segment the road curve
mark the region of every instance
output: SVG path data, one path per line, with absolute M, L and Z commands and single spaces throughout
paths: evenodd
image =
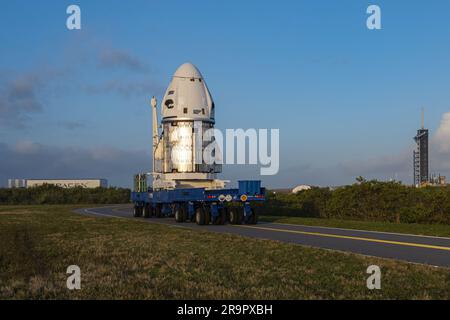
M 274 240 L 308 246 L 355 253 L 370 256 L 400 260 L 410 262 L 442 267 L 450 267 L 450 238 L 423 236 L 382 232 L 345 229 L 261 222 L 256 225 L 217 225 L 199 226 L 193 223 L 176 223 L 174 218 L 133 218 L 131 206 L 118 205 L 114 206 L 84 209 L 79 209 L 75 212 L 85 215 L 93 216 L 132 219 L 150 223 L 156 223 L 179 227 L 206 230 L 214 232 L 236 234 L 249 237 Z

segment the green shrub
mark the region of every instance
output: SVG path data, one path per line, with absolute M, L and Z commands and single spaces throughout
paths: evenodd
M 72 188 L 63 188 L 52 185 L 45 185 L 31 188 L 0 189 L 0 205 L 16 205 L 20 204 L 24 205 L 45 204 L 105 204 L 128 203 L 130 200 L 130 189 L 112 187 L 110 188 L 101 188 L 89 189 L 80 187 Z
M 357 183 L 332 190 L 328 188 L 314 188 L 293 194 L 281 194 L 268 192 L 267 202 L 260 210 L 262 214 L 275 215 L 358 220 L 391 222 L 420 223 L 431 223 L 450 224 L 450 187 L 438 187 L 416 188 L 404 185 L 398 182 L 391 182 L 367 181 L 360 178 Z

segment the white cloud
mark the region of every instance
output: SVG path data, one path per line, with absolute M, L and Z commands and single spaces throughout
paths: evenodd
M 147 65 L 142 61 L 138 58 L 134 56 L 130 53 L 124 50 L 116 49 L 108 49 L 100 53 L 99 58 L 99 65 L 104 68 L 117 68 L 121 67 L 127 69 L 131 71 L 143 72 L 147 72 L 149 69 Z
M 25 141 L 20 141 L 15 144 L 12 148 L 15 153 L 22 155 L 26 155 L 35 154 L 39 152 L 41 148 L 41 145 L 33 142 L 31 141 L 27 141 L 23 140 Z
M 7 74 L 4 70 L 0 70 L 0 127 L 23 129 L 29 125 L 34 115 L 45 112 L 46 105 L 52 102 L 54 95 L 63 95 L 70 89 L 78 90 L 83 89 L 85 93 L 100 95 L 117 94 L 127 98 L 131 96 L 146 97 L 155 93 L 162 94 L 164 89 L 159 82 L 149 79 L 149 72 L 154 70 L 143 61 L 125 50 L 113 48 L 102 49 L 97 46 L 90 47 L 86 46 L 78 49 L 79 56 L 70 61 L 66 56 L 64 65 L 53 65 L 49 60 L 49 66 L 45 64 L 29 71 L 16 72 L 11 75 Z M 86 72 L 91 72 L 97 66 L 102 77 L 107 76 L 110 80 L 113 75 L 117 78 L 116 69 L 124 69 L 119 79 L 106 81 L 102 79 L 100 83 L 95 83 L 95 78 L 86 77 L 87 83 L 83 80 L 82 85 L 76 86 L 78 76 Z M 83 128 L 80 124 L 71 120 L 62 119 L 56 124 L 66 129 L 73 130 Z
M 433 138 L 433 142 L 437 149 L 440 153 L 450 153 L 450 112 L 443 114 L 440 125 L 436 132 L 436 133 Z
M 34 73 L 28 73 L 18 77 L 6 79 L 0 83 L 0 126 L 23 127 L 25 121 L 29 118 L 30 114 L 42 112 L 43 107 L 37 96 L 37 92 L 42 89 L 44 81 L 43 81 L 42 77 Z
M 83 88 L 87 93 L 92 94 L 98 94 L 102 95 L 106 94 L 113 93 L 126 97 L 134 96 L 138 96 L 145 97 L 149 95 L 157 93 L 159 94 L 163 93 L 164 88 L 158 84 L 154 82 L 147 80 L 141 80 L 127 81 L 123 80 L 112 80 L 99 84 L 86 84 Z

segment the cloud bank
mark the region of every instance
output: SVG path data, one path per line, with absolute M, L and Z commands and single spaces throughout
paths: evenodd
M 115 48 L 80 48 L 88 53 L 86 59 L 84 53 L 75 58 L 78 63 L 66 61 L 65 65 L 56 66 L 51 68 L 42 66 L 37 70 L 32 70 L 14 74 L 0 73 L 0 127 L 21 129 L 27 126 L 34 115 L 45 111 L 45 106 L 51 97 L 46 90 L 62 95 L 67 91 L 82 92 L 88 95 L 116 95 L 127 98 L 134 96 L 146 97 L 155 93 L 160 93 L 164 90 L 162 86 L 150 78 L 149 72 L 151 68 L 141 60 L 127 51 Z M 96 68 L 103 79 L 109 79 L 97 82 L 93 79 L 83 77 L 82 85 L 72 80 L 92 68 Z M 62 121 L 58 126 L 72 130 L 81 127 L 69 121 Z M 125 71 L 118 75 L 115 70 Z
M 450 179 L 450 112 L 443 114 L 440 124 L 437 130 L 435 135 L 431 138 L 431 150 L 430 165 L 433 169 L 433 173 L 439 173 L 445 175 Z
M 445 154 L 446 154 L 450 153 L 450 112 L 448 112 L 443 115 L 439 126 L 433 139 L 433 142 L 437 148 L 438 152 Z
M 6 80 L 0 86 L 0 126 L 13 127 L 23 127 L 25 123 L 29 118 L 30 114 L 42 112 L 43 108 L 42 104 L 38 98 L 38 93 L 43 87 L 43 79 L 39 75 L 30 73 L 14 78 Z
M 151 153 L 144 150 L 137 150 L 131 151 L 108 147 L 91 148 L 69 147 L 58 147 L 45 145 L 29 141 L 22 141 L 12 145 L 0 143 L 0 186 L 6 186 L 8 178 L 104 178 L 108 179 L 110 185 L 123 186 L 131 187 L 133 174 L 140 172 L 148 172 L 151 168 Z
M 103 68 L 109 68 L 113 69 L 120 68 L 127 69 L 130 71 L 147 73 L 149 71 L 149 67 L 142 61 L 138 58 L 134 56 L 130 53 L 124 50 L 114 49 L 104 50 L 99 54 L 99 58 L 98 65 Z

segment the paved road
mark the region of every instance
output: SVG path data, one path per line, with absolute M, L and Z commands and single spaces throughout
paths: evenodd
M 98 208 L 82 209 L 76 211 L 82 214 L 106 217 L 127 218 L 149 223 L 158 223 L 172 226 L 206 230 L 214 232 L 236 234 L 256 238 L 275 240 L 309 246 L 356 253 L 366 255 L 393 259 L 444 267 L 450 267 L 450 238 L 419 236 L 403 234 L 321 227 L 261 222 L 256 225 L 242 225 L 238 226 L 229 224 L 220 226 L 213 225 L 199 226 L 193 223 L 176 223 L 174 218 L 152 218 L 148 219 L 132 217 L 132 207 L 123 205 Z

